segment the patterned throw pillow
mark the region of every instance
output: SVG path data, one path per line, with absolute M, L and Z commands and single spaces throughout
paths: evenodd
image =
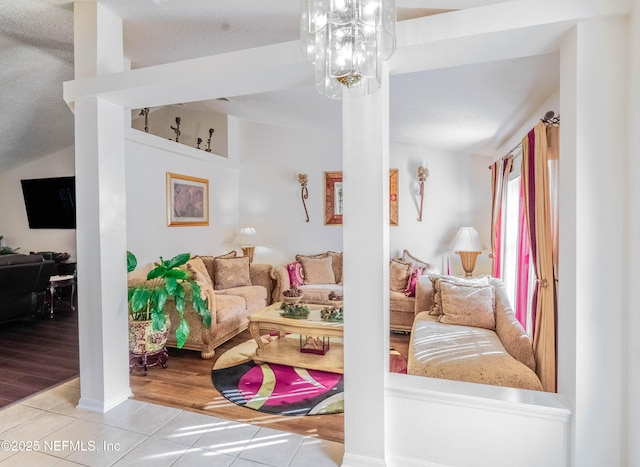
M 300 262 L 297 261 L 290 263 L 286 266 L 289 276 L 291 286 L 298 286 L 303 285 L 304 279 L 302 273 L 302 266 Z
M 299 260 L 302 266 L 304 277 L 304 285 L 315 284 L 336 284 L 335 277 L 332 267 L 332 261 L 331 257 L 327 256 L 323 258 L 301 257 Z
M 390 290 L 400 292 L 404 292 L 407 286 L 411 273 L 411 264 L 397 259 L 390 260 L 389 270 L 390 278 L 389 277 Z
M 235 249 L 225 254 L 214 257 L 212 256 L 195 256 L 200 258 L 203 262 L 210 277 L 214 281 L 215 279 L 215 267 L 214 262 L 216 258 L 233 258 L 237 256 Z
M 434 303 L 429 315 L 438 316 L 442 314 L 441 289 L 441 283 L 446 282 L 461 285 L 468 285 L 485 286 L 489 285 L 489 276 L 467 277 L 463 277 L 444 275 L 431 275 L 430 278 L 433 284 L 434 298 Z
M 244 286 L 251 286 L 249 257 L 245 256 L 233 258 L 214 258 L 215 282 L 215 289 L 220 290 Z
M 444 281 L 440 283 L 440 289 L 442 305 L 442 315 L 438 316 L 438 321 L 445 324 L 451 324 L 477 327 L 495 330 L 494 299 L 494 288 L 490 285 L 483 286 L 475 285 L 461 285 Z
M 419 276 L 421 276 L 424 272 L 425 267 L 417 267 L 412 271 L 405 290 L 405 297 L 415 297 L 415 293 L 417 280 Z

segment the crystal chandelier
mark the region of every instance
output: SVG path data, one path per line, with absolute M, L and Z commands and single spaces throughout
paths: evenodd
M 301 44 L 303 53 L 308 60 L 315 65 L 315 83 L 319 92 L 325 94 L 330 98 L 339 99 L 342 94 L 343 86 L 356 90 L 363 95 L 374 93 L 380 88 L 382 61 L 388 59 L 395 50 L 395 0 L 301 0 Z

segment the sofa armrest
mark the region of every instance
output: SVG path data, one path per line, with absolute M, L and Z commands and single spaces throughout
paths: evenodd
M 282 292 L 290 288 L 290 281 L 288 272 L 285 266 L 276 266 L 271 269 L 271 278 L 275 280 L 275 284 L 272 293 L 272 302 L 277 302 L 282 301 Z
M 510 304 L 503 282 L 498 279 L 490 279 L 495 291 L 495 305 L 496 333 L 509 354 L 535 372 L 536 368 L 536 364 L 531 340 L 520 323 L 515 316 L 514 312 Z
M 416 282 L 415 299 L 415 315 L 421 312 L 431 310 L 434 302 L 434 292 L 432 282 L 429 275 L 423 275 L 418 277 Z
M 250 276 L 252 285 L 257 285 L 265 287 L 267 294 L 267 305 L 271 304 L 271 299 L 274 288 L 274 281 L 271 276 L 272 265 L 267 264 L 250 264 Z

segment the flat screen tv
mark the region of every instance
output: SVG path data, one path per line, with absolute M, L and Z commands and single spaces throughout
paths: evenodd
M 30 229 L 76 229 L 76 221 L 75 176 L 66 177 L 31 179 L 21 180 L 23 193 L 29 225 Z

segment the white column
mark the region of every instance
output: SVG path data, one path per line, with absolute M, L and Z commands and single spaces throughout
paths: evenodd
M 560 155 L 561 173 L 559 309 L 559 392 L 570 400 L 574 406 L 572 464 L 578 466 L 627 465 L 623 460 L 625 446 L 623 428 L 626 420 L 621 400 L 626 384 L 623 347 L 624 328 L 625 256 L 625 167 L 628 149 L 626 136 L 628 99 L 626 82 L 627 54 L 627 28 L 625 19 L 607 19 L 580 23 L 570 34 L 561 54 L 561 139 Z
M 123 108 L 96 97 L 84 97 L 75 101 L 75 159 L 77 204 L 76 208 L 77 220 L 78 311 L 81 397 L 78 406 L 83 409 L 105 412 L 130 396 L 128 362 L 126 267 L 126 228 L 124 138 L 125 112 Z M 122 22 L 98 4 L 90 2 L 77 2 L 74 9 L 76 60 L 76 76 L 85 77 L 122 70 Z
M 388 333 L 389 313 L 389 291 L 388 274 L 389 252 L 389 152 L 388 129 L 388 76 L 384 76 L 382 88 L 374 95 L 358 98 L 350 97 L 347 92 L 343 100 L 343 183 L 344 195 L 343 214 L 345 329 L 344 341 L 345 357 L 345 452 L 343 466 L 385 466 L 385 427 L 384 382 L 388 365 L 389 343 Z
M 629 108 L 629 118 L 628 169 L 626 173 L 628 190 L 625 198 L 629 203 L 627 210 L 627 234 L 628 248 L 627 257 L 635 259 L 628 261 L 626 271 L 626 301 L 625 306 L 627 317 L 626 327 L 627 331 L 627 359 L 624 363 L 628 378 L 626 398 L 627 402 L 627 433 L 626 440 L 627 458 L 624 464 L 631 466 L 640 466 L 640 402 L 637 397 L 640 392 L 640 340 L 638 334 L 640 327 L 640 314 L 638 308 L 636 285 L 637 268 L 634 260 L 640 257 L 640 246 L 638 242 L 640 238 L 640 183 L 636 183 L 640 169 L 640 135 L 634 130 L 640 128 L 640 58 L 640 0 L 634 0 L 634 12 L 630 15 L 628 43 L 630 47 L 627 62 L 630 68 L 628 78 Z

